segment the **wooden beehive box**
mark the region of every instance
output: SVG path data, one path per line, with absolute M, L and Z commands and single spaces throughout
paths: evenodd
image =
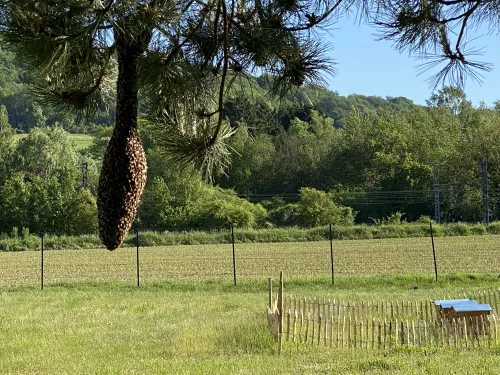
M 492 309 L 489 304 L 479 304 L 460 304 L 452 306 L 449 315 L 449 319 L 454 319 L 456 320 L 465 318 L 467 322 L 471 319 L 475 321 L 476 317 L 480 318 L 481 317 L 485 318 L 491 314 Z
M 469 303 L 472 302 L 468 299 L 451 299 L 449 300 L 436 300 L 435 299 L 434 304 L 436 308 L 436 313 L 438 320 L 443 319 L 447 319 L 448 317 L 448 313 L 451 307 L 455 304 Z

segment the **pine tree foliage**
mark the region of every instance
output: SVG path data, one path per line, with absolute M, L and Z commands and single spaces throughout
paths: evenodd
M 419 54 L 428 60 L 420 66 L 421 72 L 427 72 L 445 64 L 438 72 L 429 79 L 430 85 L 435 88 L 438 84 L 447 82 L 456 86 L 463 86 L 466 79 L 469 78 L 480 83 L 483 78 L 482 72 L 489 72 L 492 68 L 492 64 L 475 60 L 475 56 L 481 56 L 483 51 L 471 45 L 477 35 L 479 29 L 483 30 L 487 29 L 490 34 L 498 33 L 500 10 L 498 0 L 385 0 L 379 3 L 374 18 L 374 22 L 381 29 L 381 38 L 393 41 L 396 48 L 402 51 L 406 50 Z
M 0 26 L 3 39 L 34 74 L 36 79 L 36 95 L 43 104 L 89 116 L 95 112 L 105 96 L 116 86 L 117 95 L 115 127 L 105 155 L 98 191 L 99 231 L 104 244 L 111 250 L 119 246 L 132 224 L 146 179 L 145 155 L 137 131 L 138 95 L 144 98 L 145 112 L 165 127 L 166 142 L 177 161 L 194 163 L 208 171 L 225 165 L 228 151 L 224 141 L 232 132 L 223 120 L 224 98 L 233 80 L 249 72 L 264 71 L 275 75 L 271 91 L 284 95 L 291 87 L 320 80 L 319 72 L 330 69 L 331 63 L 324 55 L 324 46 L 316 41 L 313 29 L 328 24 L 334 15 L 345 10 L 342 0 L 123 0 L 0 0 Z

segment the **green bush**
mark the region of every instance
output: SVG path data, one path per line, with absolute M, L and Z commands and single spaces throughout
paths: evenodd
M 300 199 L 297 205 L 296 216 L 298 225 L 305 227 L 314 227 L 331 224 L 348 226 L 354 224 L 354 217 L 355 215 L 351 207 L 340 206 L 334 203 L 330 195 L 322 191 L 311 188 L 302 188 L 300 191 Z
M 434 223 L 434 219 L 433 221 L 430 217 L 431 216 L 423 215 L 419 217 L 419 218 L 416 222 L 416 223 L 425 224 L 429 225 L 431 222 Z
M 400 225 L 406 223 L 406 220 L 403 219 L 403 216 L 405 216 L 405 214 L 399 211 L 396 212 L 391 214 L 385 218 L 379 219 L 375 218 L 371 218 L 371 219 L 375 225 Z
M 485 225 L 480 223 L 473 225 L 470 226 L 470 233 L 473 235 L 482 235 L 487 234 L 487 229 Z
M 466 223 L 464 223 L 458 222 L 460 223 L 448 224 L 443 227 L 444 231 L 445 236 L 467 236 L 471 234 L 471 225 Z
M 227 226 L 232 224 L 238 227 L 248 228 L 256 225 L 266 214 L 265 209 L 261 206 L 252 204 L 244 200 L 240 200 L 236 202 L 231 202 L 221 199 L 215 199 L 207 205 L 207 213 L 206 220 L 216 226 Z
M 283 225 L 292 226 L 297 224 L 297 215 L 298 205 L 290 203 L 285 203 L 281 206 L 276 207 L 268 210 L 268 219 L 273 223 L 277 225 Z
M 500 221 L 495 221 L 491 223 L 487 226 L 487 232 L 491 234 L 500 234 Z
M 374 226 L 362 225 L 355 226 L 333 226 L 333 238 L 341 240 L 358 239 L 372 239 L 375 228 Z
M 433 224 L 432 227 L 434 237 L 438 237 L 447 235 L 445 231 L 445 227 L 448 225 L 454 225 L 452 224 L 443 224 L 445 225 L 439 224 Z M 430 226 L 426 226 L 425 232 L 426 234 L 426 236 L 430 236 Z
M 41 247 L 41 242 L 39 237 L 34 235 L 29 235 L 25 237 L 5 237 L 0 240 L 0 251 L 14 251 L 35 250 L 39 250 Z

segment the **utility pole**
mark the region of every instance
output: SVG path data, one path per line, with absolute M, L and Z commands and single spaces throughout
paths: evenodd
M 435 210 L 434 217 L 434 221 L 438 224 L 440 224 L 440 195 L 439 176 L 439 172 L 438 167 L 436 164 L 434 167 L 434 212 Z
M 487 159 L 483 157 L 481 165 L 481 178 L 482 190 L 483 212 L 483 221 L 487 226 L 489 223 L 489 208 L 488 191 L 488 187 L 487 164 Z

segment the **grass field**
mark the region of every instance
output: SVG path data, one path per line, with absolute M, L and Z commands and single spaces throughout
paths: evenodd
M 486 348 L 453 350 L 441 349 L 355 350 L 286 345 L 281 356 L 277 356 L 277 347 L 266 327 L 265 308 L 267 299 L 266 279 L 243 280 L 236 288 L 230 282 L 218 280 L 161 282 L 137 289 L 122 283 L 58 285 L 40 291 L 33 287 L 0 287 L 0 374 L 285 374 L 472 374 L 497 375 L 500 371 L 500 352 Z M 294 279 L 286 283 L 287 291 L 294 294 L 334 298 L 354 301 L 367 298 L 384 300 L 396 298 L 410 300 L 460 294 L 464 291 L 476 291 L 499 286 L 497 278 L 482 276 L 473 279 L 466 277 L 444 278 L 438 283 L 423 280 L 418 291 L 411 290 L 414 280 L 410 277 L 388 277 L 348 278 L 335 287 L 330 286 L 327 278 Z
M 339 276 L 398 275 L 415 275 L 430 276 L 434 274 L 434 266 L 432 249 L 429 238 L 398 239 L 335 241 L 333 247 L 335 274 Z M 326 241 L 321 242 L 239 244 L 235 247 L 237 279 L 243 279 L 276 275 L 282 269 L 288 277 L 328 277 L 331 273 L 330 243 Z M 211 278 L 233 279 L 232 244 L 222 245 L 198 245 L 140 248 L 140 268 L 141 282 L 145 284 L 168 279 L 182 279 L 195 280 Z M 122 248 L 114 252 L 101 249 L 75 250 L 48 250 L 44 252 L 44 279 L 46 284 L 65 282 L 69 283 L 91 281 L 128 281 L 135 284 L 136 276 L 136 248 Z M 460 273 L 489 274 L 498 275 L 500 271 L 500 236 L 469 236 L 465 237 L 441 237 L 435 239 L 438 274 Z M 0 285 L 22 285 L 37 284 L 40 279 L 40 251 L 24 251 L 20 252 L 0 252 Z
M 89 147 L 92 143 L 93 139 L 92 135 L 86 134 L 70 134 L 70 138 L 74 141 L 77 147 L 77 149 L 81 150 Z
M 0 252 L 0 374 L 313 374 L 473 374 L 496 375 L 500 373 L 500 350 L 486 347 L 472 349 L 420 348 L 403 347 L 383 350 L 339 349 L 285 343 L 281 357 L 267 326 L 265 309 L 267 305 L 267 276 L 277 277 L 281 268 L 286 272 L 286 292 L 291 294 L 356 302 L 397 300 L 414 301 L 454 297 L 500 287 L 498 236 L 444 237 L 435 241 L 441 275 L 438 282 L 434 282 L 432 252 L 427 239 L 401 239 L 334 242 L 337 274 L 334 287 L 330 277 L 330 250 L 328 242 L 265 244 L 236 244 L 238 286 L 232 286 L 232 245 L 180 246 L 141 249 L 141 288 L 135 286 L 135 248 L 124 248 L 114 252 L 103 250 L 46 250 L 44 262 L 46 288 L 39 290 L 40 251 Z
M 92 142 L 93 138 L 92 135 L 86 134 L 69 134 L 69 136 L 75 143 L 78 150 L 82 150 L 90 146 Z M 20 138 L 26 137 L 26 134 L 18 134 L 17 137 Z

